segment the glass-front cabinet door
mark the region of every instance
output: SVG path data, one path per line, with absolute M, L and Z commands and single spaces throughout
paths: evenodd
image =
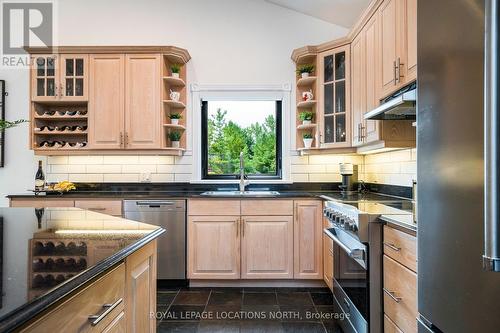
M 88 55 L 84 54 L 71 55 L 65 54 L 60 55 L 34 55 L 32 58 L 32 100 L 37 101 L 87 101 L 88 82 L 87 78 L 88 68 Z
M 60 89 L 61 99 L 66 100 L 74 100 L 81 101 L 87 99 L 87 88 L 88 82 L 87 78 L 88 56 L 84 54 L 79 55 L 61 55 L 61 76 Z
M 319 72 L 321 77 L 320 86 L 320 94 L 321 132 L 321 146 L 326 147 L 350 147 L 350 83 L 349 79 L 350 75 L 350 58 L 349 47 L 345 46 L 321 53 L 318 62 Z
M 57 55 L 37 55 L 32 57 L 32 99 L 38 101 L 48 101 L 57 100 L 59 96 L 58 87 L 59 83 L 58 72 L 58 68 L 59 60 Z

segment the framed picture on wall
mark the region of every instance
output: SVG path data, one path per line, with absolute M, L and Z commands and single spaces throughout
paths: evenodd
M 0 79 L 0 120 L 5 120 L 5 98 L 6 94 L 5 89 L 5 81 Z M 4 167 L 5 149 L 5 131 L 0 130 L 0 167 Z

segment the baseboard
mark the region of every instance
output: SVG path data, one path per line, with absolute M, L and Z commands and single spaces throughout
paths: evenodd
M 311 288 L 324 287 L 328 288 L 323 280 L 189 280 L 189 287 L 258 287 L 267 288 L 271 287 L 278 288 L 276 287 L 284 288 L 288 287 L 297 288 Z

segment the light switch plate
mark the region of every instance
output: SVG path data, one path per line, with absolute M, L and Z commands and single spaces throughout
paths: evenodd
M 151 173 L 149 172 L 144 172 L 140 174 L 141 183 L 142 182 L 151 182 Z

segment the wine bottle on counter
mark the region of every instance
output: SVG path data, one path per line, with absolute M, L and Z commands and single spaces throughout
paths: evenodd
M 45 177 L 42 166 L 42 161 L 40 160 L 39 162 L 38 169 L 35 176 L 35 190 L 41 191 L 42 190 L 45 188 Z

